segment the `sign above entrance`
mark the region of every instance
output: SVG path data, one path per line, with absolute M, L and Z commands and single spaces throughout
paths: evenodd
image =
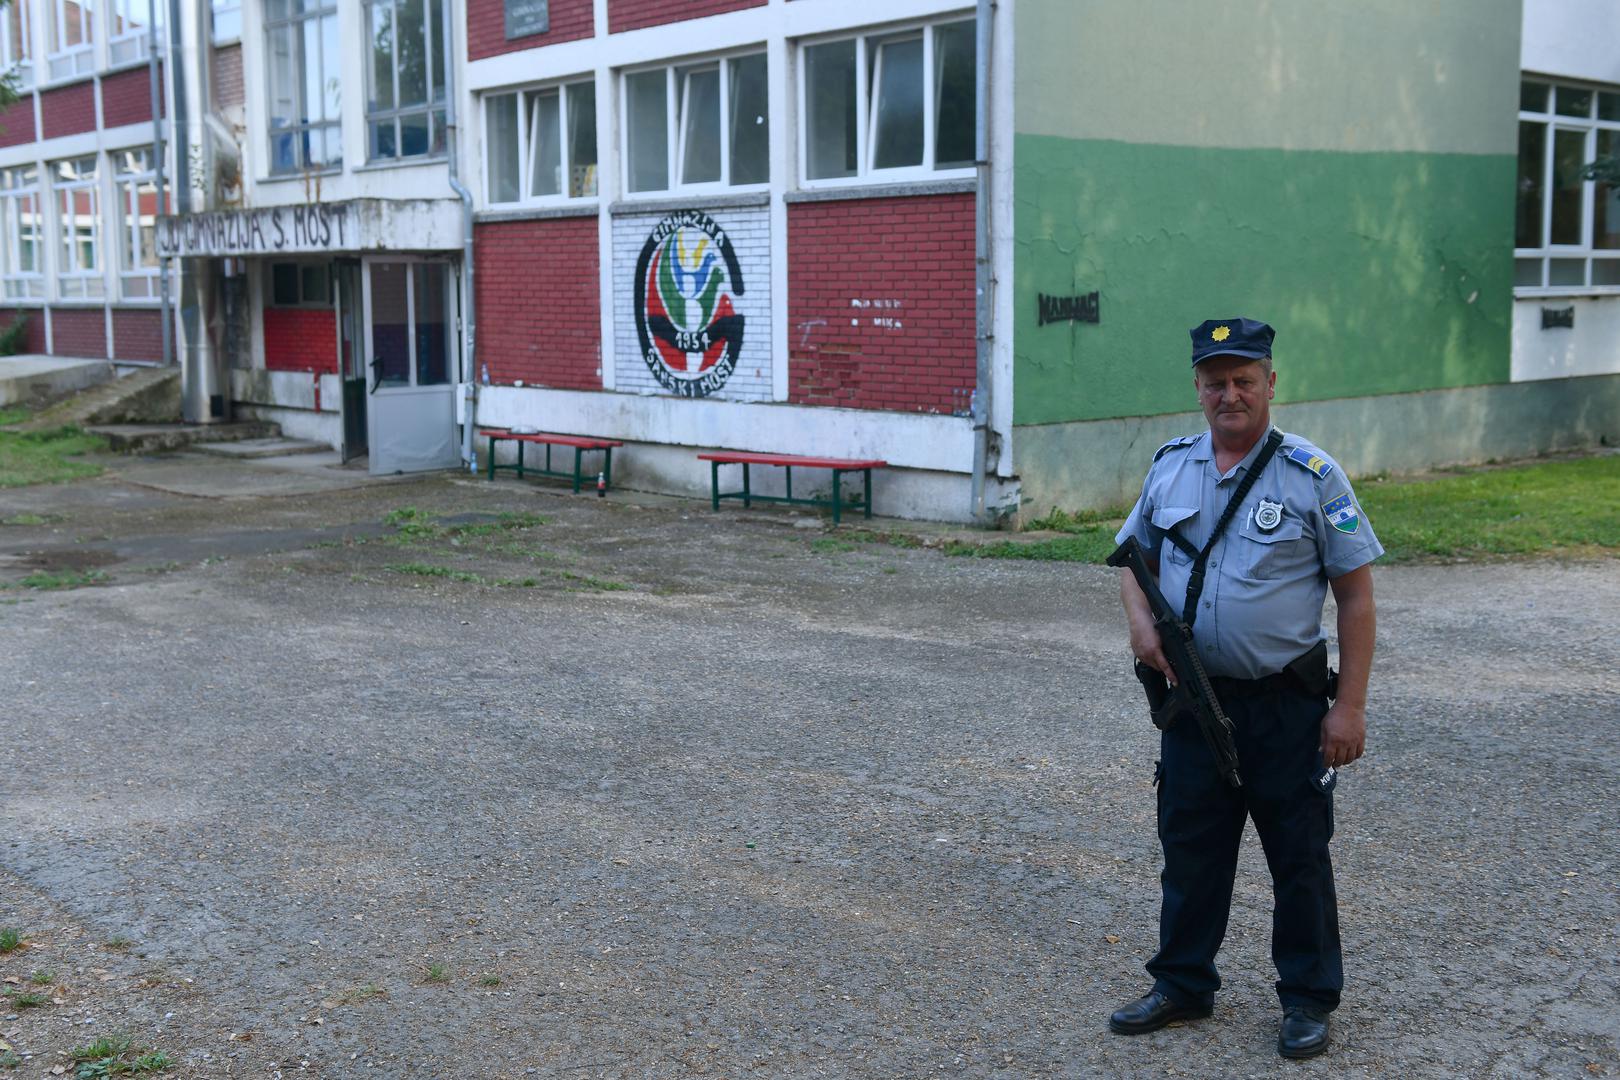
M 157 245 L 160 257 L 243 257 L 290 254 L 328 254 L 391 250 L 460 250 L 460 202 L 455 200 L 353 200 L 206 212 L 158 218 Z
M 520 37 L 547 32 L 549 28 L 549 0 L 504 0 L 504 16 L 505 38 L 509 40 Z

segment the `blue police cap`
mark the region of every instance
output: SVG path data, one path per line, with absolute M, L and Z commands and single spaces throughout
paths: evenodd
M 1192 364 L 1195 368 L 1201 361 L 1217 355 L 1233 355 L 1256 360 L 1270 357 L 1275 331 L 1267 323 L 1239 317 L 1235 318 L 1208 320 L 1189 331 L 1192 339 Z

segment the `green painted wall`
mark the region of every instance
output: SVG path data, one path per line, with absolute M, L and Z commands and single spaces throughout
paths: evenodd
M 1020 0 L 1016 24 L 1014 207 L 1014 423 L 1024 425 L 1177 412 L 1192 406 L 1186 329 L 1209 317 L 1249 315 L 1276 325 L 1280 401 L 1313 400 L 1503 382 L 1509 377 L 1519 7 L 1516 0 L 1441 5 L 1390 0 L 1141 0 L 1131 3 Z M 1101 323 L 1037 326 L 1037 294 L 1068 295 L 1100 291 Z

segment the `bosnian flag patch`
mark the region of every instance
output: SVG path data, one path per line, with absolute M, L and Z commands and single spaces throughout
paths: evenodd
M 1345 492 L 1321 506 L 1329 524 L 1342 533 L 1351 534 L 1356 532 L 1359 525 L 1359 518 L 1356 505 L 1349 492 Z

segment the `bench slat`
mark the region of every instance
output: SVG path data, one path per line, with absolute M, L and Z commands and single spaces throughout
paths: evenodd
M 845 459 L 748 452 L 715 452 L 697 454 L 698 458 L 719 463 L 754 464 L 846 470 L 861 470 L 887 467 L 887 461 L 874 459 L 870 460 Z
M 516 434 L 501 430 L 479 429 L 477 437 L 574 447 L 585 449 L 605 449 L 611 447 L 621 447 L 625 444 L 621 441 L 600 438 L 543 433 L 530 433 Z

